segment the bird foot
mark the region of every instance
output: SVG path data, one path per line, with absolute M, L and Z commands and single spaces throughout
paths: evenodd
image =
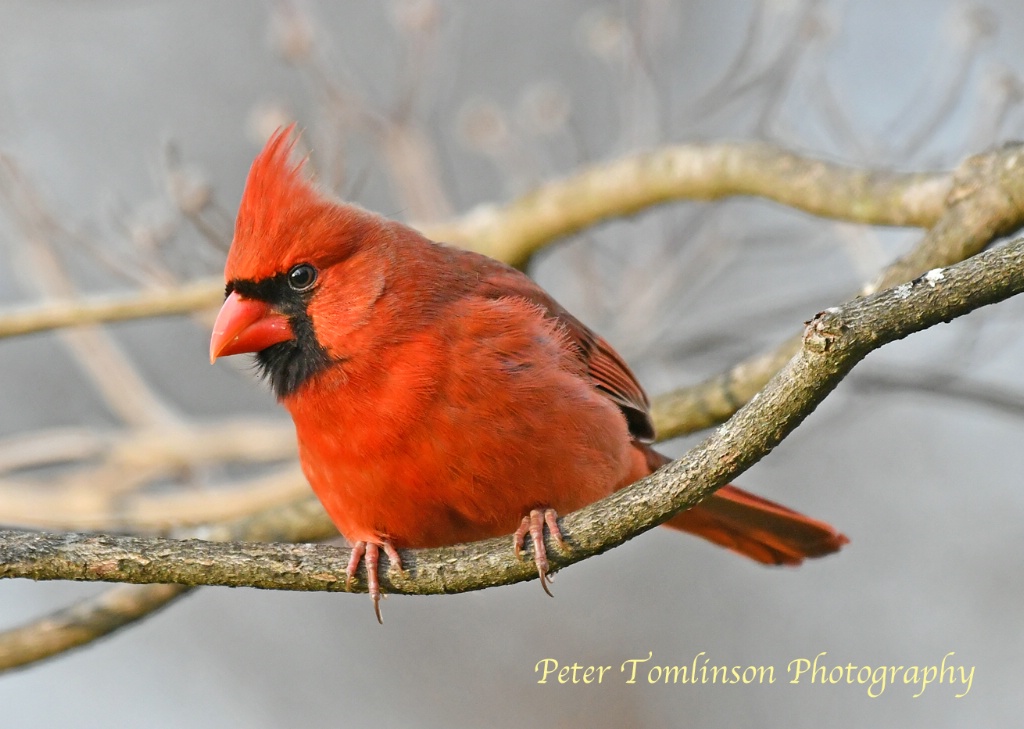
M 382 596 L 379 580 L 379 554 L 382 547 L 389 560 L 391 569 L 396 569 L 404 578 L 405 574 L 399 553 L 391 543 L 385 540 L 382 545 L 371 542 L 360 541 L 353 543 L 351 556 L 346 569 L 346 589 L 349 589 L 361 561 L 365 561 L 367 577 L 367 591 L 373 601 L 375 614 L 379 624 L 383 623 L 379 604 Z
M 549 532 L 561 550 L 568 551 L 568 546 L 564 540 L 557 522 L 558 514 L 554 509 L 533 509 L 529 515 L 524 517 L 513 537 L 514 552 L 517 559 L 521 559 L 521 552 L 525 545 L 526 534 L 530 535 L 534 553 L 534 561 L 537 567 L 542 588 L 548 595 L 553 597 L 548 585 L 554 578 L 548 574 L 549 566 L 544 539 L 544 525 L 547 524 Z

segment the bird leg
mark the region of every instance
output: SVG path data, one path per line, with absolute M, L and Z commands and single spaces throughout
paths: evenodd
M 525 545 L 526 534 L 530 535 L 534 553 L 534 561 L 537 567 L 542 588 L 549 596 L 553 596 L 548 586 L 553 577 L 548 574 L 549 567 L 544 540 L 544 525 L 547 524 L 549 532 L 561 550 L 567 550 L 568 546 L 564 540 L 557 523 L 558 513 L 553 509 L 532 509 L 530 514 L 524 517 L 513 538 L 514 553 L 517 559 L 521 558 L 521 551 Z
M 379 578 L 379 555 L 381 545 L 390 562 L 390 566 L 404 576 L 405 572 L 402 566 L 400 555 L 390 541 L 385 540 L 382 545 L 371 542 L 360 541 L 353 543 L 351 556 L 346 569 L 346 589 L 349 588 L 361 561 L 365 561 L 368 593 L 373 601 L 375 614 L 379 624 L 383 623 L 379 604 L 381 597 Z

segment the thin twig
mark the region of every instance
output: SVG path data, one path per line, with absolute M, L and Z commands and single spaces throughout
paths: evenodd
M 872 367 L 852 378 L 851 383 L 856 389 L 868 392 L 882 391 L 889 395 L 923 395 L 932 398 L 937 396 L 976 407 L 980 405 L 994 412 L 1019 418 L 1024 416 L 1024 393 L 1010 387 L 963 378 L 960 374 L 952 372 L 888 367 Z
M 75 359 L 112 411 L 125 422 L 134 425 L 150 425 L 156 423 L 170 423 L 178 421 L 178 415 L 148 384 L 114 339 L 100 328 L 87 327 L 75 330 L 61 331 L 60 335 Z M 54 239 L 63 232 L 55 217 L 46 209 L 41 197 L 10 158 L 0 155 L 0 190 L 6 203 L 30 244 L 19 249 L 27 259 L 25 269 L 33 272 L 31 282 L 44 298 L 74 296 L 74 282 L 54 249 Z
M 27 481 L 7 481 L 0 483 L 0 523 L 32 528 L 78 531 L 109 531 L 138 534 L 164 534 L 173 529 L 236 519 L 274 505 L 286 503 L 308 492 L 309 487 L 297 464 L 293 462 L 240 483 L 212 483 L 202 488 L 179 488 L 155 491 L 142 490 L 136 472 L 142 472 L 142 484 L 164 473 L 148 464 L 137 466 L 135 470 L 110 470 L 98 474 L 95 470 L 76 473 L 72 485 L 42 488 L 38 483 Z M 108 482 L 119 474 L 126 483 L 115 490 Z
M 189 314 L 198 310 L 212 309 L 223 302 L 223 283 L 220 279 L 210 278 L 191 282 L 174 289 L 145 291 L 114 295 L 86 296 L 75 299 L 57 300 L 34 306 L 8 309 L 0 313 L 0 339 L 40 332 L 99 323 Z

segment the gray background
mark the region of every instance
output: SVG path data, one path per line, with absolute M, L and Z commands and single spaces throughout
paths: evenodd
M 71 655 L 0 678 L 0 724 L 13 727 L 526 726 L 1011 726 L 1020 721 L 1022 664 L 1020 415 L 948 393 L 952 383 L 988 387 L 1001 402 L 1022 390 L 1019 302 L 1007 302 L 875 353 L 791 438 L 739 483 L 836 524 L 853 539 L 841 554 L 794 570 L 766 569 L 699 541 L 658 530 L 559 574 L 552 601 L 534 583 L 444 598 L 390 598 L 380 628 L 365 597 L 205 589 L 138 626 Z M 440 3 L 436 38 L 416 57 L 395 19 L 431 10 L 430 4 L 305 3 L 322 68 L 366 108 L 388 115 L 404 107 L 437 148 L 438 170 L 452 212 L 508 198 L 547 177 L 638 148 L 676 141 L 765 138 L 845 162 L 904 169 L 948 169 L 970 153 L 1021 135 L 1022 10 L 1011 1 L 988 3 L 989 15 L 952 2 L 668 2 L 642 3 Z M 368 207 L 403 219 L 444 212 L 444 204 L 419 208 L 391 184 L 373 131 L 357 124 L 338 140 L 316 76 L 275 54 L 270 7 L 246 2 L 9 2 L 0 7 L 0 149 L 16 160 L 67 228 L 123 251 L 125 222 L 174 227 L 167 260 L 184 276 L 215 273 L 222 257 L 169 210 L 160 177 L 161 145 L 171 138 L 210 183 L 226 210 L 234 210 L 256 143 L 252 130 L 259 109 L 280 108 L 299 119 L 315 149 L 346 156 L 345 176 L 324 177 Z M 823 222 L 755 200 L 676 205 L 593 231 L 542 256 L 531 273 L 620 348 L 652 394 L 707 376 L 793 332 L 817 310 L 841 301 L 918 236 L 914 231 L 880 231 Z M 245 366 L 206 365 L 207 330 L 191 321 L 120 324 L 111 328 L 161 394 L 196 419 L 248 413 L 284 417 Z M 0 436 L 60 425 L 118 426 L 55 337 L 0 342 Z M 898 683 L 873 700 L 862 686 L 789 685 L 785 664 L 823 651 L 831 665 L 925 665 L 955 650 L 955 662 L 977 667 L 969 695 L 933 683 L 924 693 Z M 769 686 L 626 686 L 617 666 L 651 651 L 660 664 L 687 664 L 702 650 L 717 664 L 776 666 L 777 682 Z M 14 625 L 98 590 L 95 586 L 14 582 L 0 585 L 0 627 Z M 26 241 L 9 219 L 0 222 L 0 302 L 30 302 L 33 272 L 17 264 Z M 533 666 L 546 658 L 614 667 L 602 686 L 538 685 Z M 68 251 L 84 291 L 111 290 L 129 285 L 79 252 Z M 539 82 L 569 111 L 548 130 L 531 121 L 529 101 Z M 951 373 L 933 393 L 876 384 L 894 373 L 926 382 L 921 373 Z M 507 130 L 482 149 L 468 122 L 493 109 Z M 679 454 L 690 440 L 665 447 Z

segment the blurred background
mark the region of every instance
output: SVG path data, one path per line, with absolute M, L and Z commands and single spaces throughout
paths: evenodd
M 948 170 L 965 157 L 1024 134 L 1024 10 L 1015 2 L 836 0 L 456 3 L 410 0 L 377 3 L 7 0 L 0 9 L 0 302 L 5 308 L 70 295 L 125 291 L 219 274 L 247 167 L 269 130 L 298 119 L 321 182 L 369 208 L 407 221 L 442 221 L 480 204 L 507 201 L 544 181 L 632 151 L 677 142 L 762 139 L 844 163 L 910 171 Z M 558 574 L 553 601 L 534 582 L 455 597 L 391 597 L 378 627 L 367 597 L 205 589 L 106 641 L 0 678 L 3 725 L 14 727 L 316 727 L 355 723 L 378 727 L 573 726 L 1009 726 L 1019 721 L 1024 657 L 1021 562 L 1022 302 L 1012 300 L 903 341 L 869 357 L 792 437 L 739 480 L 740 485 L 839 526 L 853 541 L 841 554 L 793 569 L 765 569 L 701 541 L 658 530 Z M 217 494 L 222 485 L 267 479 L 255 499 L 300 492 L 290 469 L 290 423 L 245 363 L 207 364 L 208 317 L 116 323 L 96 333 L 35 335 L 0 341 L 0 522 L 60 529 L 91 513 L 100 526 L 119 502 L 160 517 Z M 528 271 L 623 353 L 651 394 L 701 380 L 784 339 L 821 308 L 842 302 L 920 237 L 920 231 L 878 229 L 815 219 L 764 201 L 731 200 L 720 203 L 676 203 L 588 231 L 536 255 Z M 972 689 L 891 685 L 876 699 L 861 685 L 789 685 L 785 664 L 824 651 L 828 666 L 933 665 L 954 650 L 953 663 L 976 667 Z M 774 686 L 626 685 L 618 665 L 653 652 L 653 663 L 687 665 L 703 650 L 714 665 L 776 665 Z M 0 630 L 107 589 L 97 585 L 0 583 Z M 192 462 L 194 444 L 154 465 L 143 437 L 155 432 L 234 433 L 254 424 L 267 441 L 253 447 L 223 445 L 226 461 Z M 538 685 L 534 667 L 543 658 L 614 667 L 603 685 Z M 679 455 L 693 438 L 664 445 Z

